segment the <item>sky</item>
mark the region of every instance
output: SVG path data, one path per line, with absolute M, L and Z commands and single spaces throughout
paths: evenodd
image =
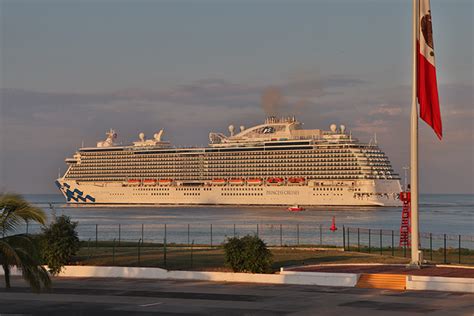
M 157 1 L 67 0 L 57 1 L 35 0 L 0 1 L 0 191 L 12 191 L 25 194 L 57 193 L 53 180 L 67 169 L 64 158 L 71 157 L 80 145 L 94 146 L 111 127 L 118 131 L 119 141 L 126 143 L 136 140 L 140 131 L 149 136 L 164 128 L 164 138 L 177 146 L 207 145 L 209 131 L 227 132 L 228 124 L 250 126 L 261 123 L 266 115 L 261 103 L 265 91 L 276 90 L 283 96 L 276 112 L 281 115 L 294 115 L 309 128 L 329 129 L 330 123 L 343 124 L 358 138 L 368 142 L 376 135 L 379 145 L 387 154 L 397 172 L 403 176 L 403 166 L 409 165 L 409 123 L 411 84 L 411 0 L 231 1 Z M 420 120 L 420 192 L 425 193 L 474 193 L 474 46 L 473 25 L 474 5 L 471 0 L 431 0 L 432 18 L 444 138 L 440 142 L 426 124 Z

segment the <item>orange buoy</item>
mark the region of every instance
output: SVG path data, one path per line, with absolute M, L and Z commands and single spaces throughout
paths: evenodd
M 337 230 L 337 228 L 335 222 L 335 217 L 334 215 L 332 219 L 332 223 L 330 228 L 331 232 L 332 230 L 333 232 Z

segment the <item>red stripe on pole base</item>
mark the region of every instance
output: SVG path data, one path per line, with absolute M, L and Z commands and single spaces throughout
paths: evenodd
M 417 62 L 417 95 L 420 106 L 420 116 L 427 124 L 431 126 L 440 140 L 442 139 L 442 126 L 436 77 L 436 69 L 423 55 L 420 50 L 419 42 L 417 42 L 418 61 Z

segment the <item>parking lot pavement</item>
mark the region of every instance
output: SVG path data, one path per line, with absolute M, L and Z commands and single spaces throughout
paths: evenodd
M 13 288 L 8 291 L 4 289 L 3 278 L 0 284 L 0 314 L 70 315 L 145 314 L 176 315 L 272 315 L 342 315 L 419 315 L 427 313 L 431 315 L 474 315 L 474 294 L 416 291 L 398 291 L 367 289 L 312 286 L 233 283 L 199 281 L 92 278 L 54 278 L 51 292 L 38 294 L 32 293 L 21 278 L 15 277 L 11 280 Z

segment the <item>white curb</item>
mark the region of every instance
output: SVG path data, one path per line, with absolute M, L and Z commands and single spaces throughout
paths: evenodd
M 474 279 L 470 278 L 463 278 L 443 277 L 421 276 L 414 276 L 408 275 L 406 281 L 406 290 L 423 290 L 440 291 L 457 292 L 461 292 L 474 293 Z
M 198 280 L 228 282 L 260 283 L 277 284 L 312 285 L 354 287 L 358 279 L 358 274 L 338 273 L 305 272 L 287 271 L 283 271 L 279 274 L 262 274 L 219 272 L 193 271 L 169 271 L 159 268 L 127 267 L 82 266 L 65 266 L 59 276 L 62 277 L 102 277 L 125 278 L 162 279 L 189 280 Z M 11 275 L 21 275 L 21 271 L 12 268 Z M 0 275 L 3 275 L 3 270 L 0 270 Z
M 129 267 L 80 266 L 65 266 L 59 277 L 90 277 L 123 278 L 163 279 L 186 280 L 196 280 L 226 282 L 261 283 L 272 284 L 311 285 L 343 287 L 355 287 L 360 274 L 350 273 L 303 272 L 301 271 L 286 271 L 282 270 L 279 274 L 262 274 L 219 272 L 193 271 L 169 271 L 159 268 Z M 474 282 L 472 278 L 435 277 L 423 276 L 413 276 L 407 275 L 406 280 L 407 290 L 424 290 L 458 292 L 474 293 Z M 15 268 L 11 269 L 11 275 L 21 275 L 21 271 Z M 3 269 L 0 269 L 0 275 L 4 274 Z

